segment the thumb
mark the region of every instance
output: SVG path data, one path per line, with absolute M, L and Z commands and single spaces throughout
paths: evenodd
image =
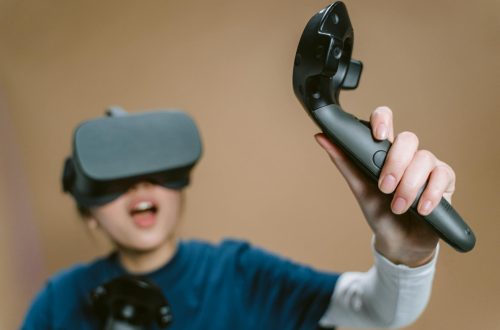
M 368 179 L 362 171 L 356 167 L 343 151 L 335 145 L 322 133 L 319 133 L 314 136 L 318 143 L 328 154 L 333 163 L 334 163 L 344 178 L 355 195 L 358 200 L 367 192 L 367 189 L 373 189 L 373 185 L 370 185 Z

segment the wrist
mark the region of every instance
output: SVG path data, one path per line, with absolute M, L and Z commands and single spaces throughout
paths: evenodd
M 423 246 L 415 245 L 408 242 L 403 242 L 400 244 L 394 242 L 394 241 L 382 239 L 375 235 L 373 245 L 376 251 L 397 266 L 401 264 L 414 268 L 424 265 L 430 262 L 433 258 L 435 256 L 437 243 L 435 244 Z

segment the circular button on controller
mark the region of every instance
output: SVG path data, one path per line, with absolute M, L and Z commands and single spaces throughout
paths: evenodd
M 387 153 L 387 152 L 383 150 L 380 150 L 376 152 L 375 153 L 373 156 L 373 161 L 374 163 L 379 169 L 382 168 L 383 164 L 384 164 Z

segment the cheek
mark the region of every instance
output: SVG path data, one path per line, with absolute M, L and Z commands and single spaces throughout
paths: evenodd
M 179 217 L 181 212 L 183 199 L 180 191 L 165 189 L 167 188 L 158 187 L 159 200 L 162 200 L 160 207 L 161 213 L 168 217 L 174 222 Z
M 177 224 L 179 217 L 179 209 L 174 203 L 169 205 L 165 205 L 161 207 L 159 212 L 156 214 L 157 218 L 157 223 L 155 227 L 156 234 L 161 235 L 169 235 L 173 231 Z
M 127 220 L 128 214 L 125 212 L 123 203 L 118 200 L 111 203 L 101 207 L 95 209 L 93 213 L 94 217 L 99 225 L 105 232 L 113 234 L 113 233 L 122 231 L 127 224 Z
M 100 227 L 106 234 L 112 238 L 116 238 L 124 235 L 127 231 L 128 223 L 127 219 L 121 216 L 116 216 L 112 218 L 100 218 L 98 221 Z

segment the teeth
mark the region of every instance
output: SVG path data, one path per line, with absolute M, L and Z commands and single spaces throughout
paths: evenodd
M 153 204 L 151 202 L 147 201 L 145 201 L 138 203 L 134 208 L 133 210 L 136 211 L 142 211 L 153 208 Z

